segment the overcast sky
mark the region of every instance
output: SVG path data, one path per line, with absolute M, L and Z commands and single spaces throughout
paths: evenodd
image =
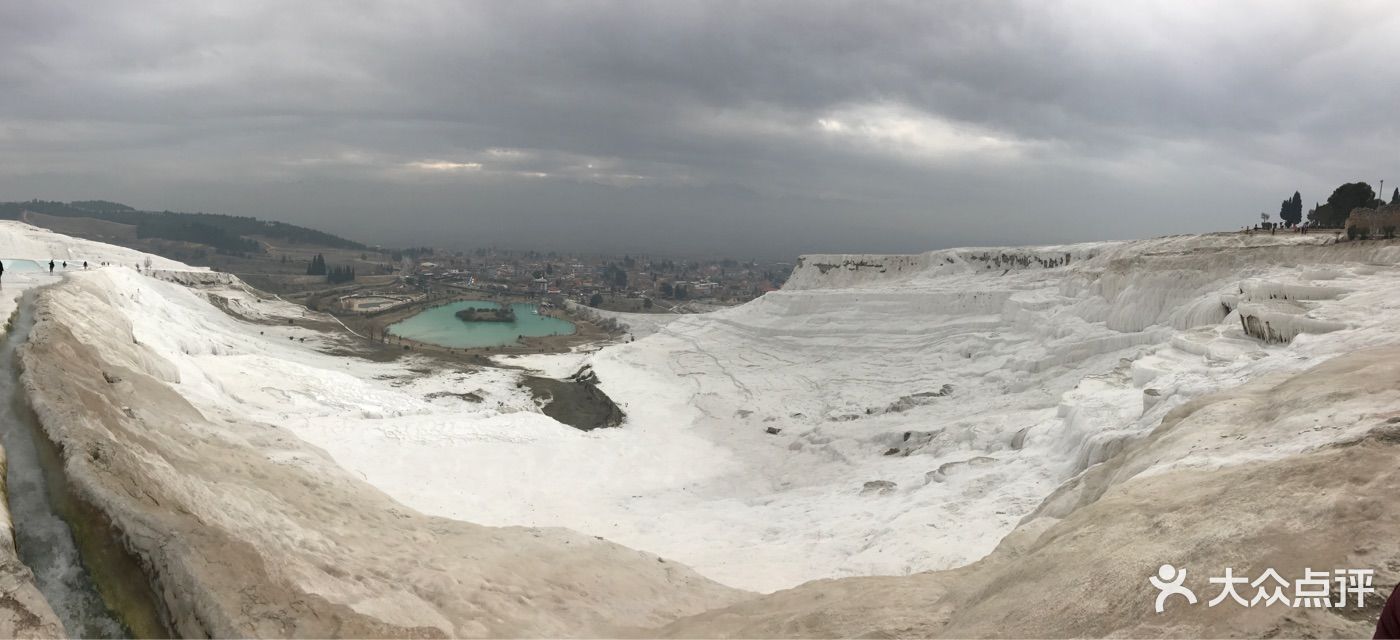
M 1035 2 L 795 3 L 347 1 L 115 2 L 5 0 L 0 6 L 0 200 L 107 198 L 142 208 L 209 211 L 299 222 L 372 243 L 721 253 L 747 258 L 815 251 L 910 252 L 957 245 L 1045 243 L 1240 228 L 1300 188 L 1309 207 L 1345 180 L 1400 186 L 1400 4 L 1389 2 Z

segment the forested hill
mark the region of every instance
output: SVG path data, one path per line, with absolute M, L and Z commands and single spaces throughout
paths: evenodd
M 251 236 L 284 240 L 291 243 L 359 250 L 367 248 L 363 244 L 324 232 L 296 225 L 247 217 L 202 213 L 140 211 L 126 205 L 102 200 L 76 201 L 69 203 L 34 200 L 0 203 L 0 219 L 20 219 L 25 211 L 55 216 L 92 218 L 135 226 L 138 237 L 201 243 L 225 253 L 261 253 L 262 247 Z

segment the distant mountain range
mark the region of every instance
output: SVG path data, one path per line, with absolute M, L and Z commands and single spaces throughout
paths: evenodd
M 217 214 L 162 211 L 144 211 L 119 203 L 101 200 L 64 202 L 33 200 L 0 203 L 0 219 L 22 219 L 26 212 L 73 218 L 89 218 L 133 226 L 137 237 L 199 243 L 210 246 L 220 253 L 239 254 L 264 253 L 264 247 L 255 238 L 279 239 L 290 243 L 356 250 L 368 249 L 364 244 L 317 230 L 291 224 L 248 217 Z

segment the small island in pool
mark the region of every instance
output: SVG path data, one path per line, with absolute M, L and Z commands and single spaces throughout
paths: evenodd
M 502 306 L 493 308 L 476 308 L 470 307 L 456 311 L 455 316 L 459 319 L 466 322 L 516 322 L 516 315 L 512 306 Z

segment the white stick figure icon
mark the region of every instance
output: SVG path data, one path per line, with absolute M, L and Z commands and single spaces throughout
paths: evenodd
M 1163 564 L 1159 568 L 1156 576 L 1149 577 L 1149 582 L 1160 591 L 1155 601 L 1155 611 L 1159 614 L 1164 613 L 1164 605 L 1167 598 L 1172 595 L 1180 595 L 1185 597 L 1190 604 L 1197 604 L 1197 598 L 1191 590 L 1183 586 L 1186 575 L 1186 569 L 1178 569 L 1170 564 Z

